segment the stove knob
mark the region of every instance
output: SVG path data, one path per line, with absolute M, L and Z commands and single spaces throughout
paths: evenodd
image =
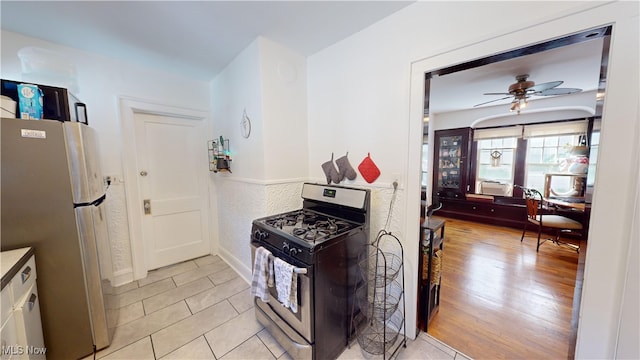
M 287 242 L 283 242 L 282 247 L 284 251 L 287 251 L 289 248 L 289 244 Z
M 289 250 L 290 255 L 294 256 L 295 255 L 300 252 L 302 251 L 293 247 Z
M 269 235 L 269 233 L 260 230 L 256 230 L 254 233 L 254 237 L 259 240 L 265 240 Z

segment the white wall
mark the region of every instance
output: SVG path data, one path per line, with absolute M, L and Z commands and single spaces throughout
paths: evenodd
M 306 178 L 307 174 L 308 149 L 307 144 L 307 99 L 306 58 L 299 54 L 281 45 L 266 38 L 260 38 L 260 51 L 261 89 L 264 120 L 264 148 L 265 180 L 272 181 L 287 179 Z
M 261 94 L 262 88 L 260 74 L 259 43 L 257 39 L 244 49 L 211 83 L 212 124 L 213 134 L 217 139 L 220 135 L 230 139 L 230 145 L 232 156 L 231 168 L 234 178 L 242 178 L 263 179 L 265 175 L 265 167 L 262 152 L 264 145 L 264 125 Z M 252 124 L 252 131 L 249 139 L 244 139 L 241 135 L 240 124 L 245 111 Z M 227 173 L 221 173 L 226 179 L 232 176 Z M 223 177 L 212 175 L 212 179 Z
M 613 357 L 623 276 L 627 263 L 623 255 L 630 238 L 629 224 L 635 199 L 621 199 L 606 194 L 606 189 L 633 190 L 636 180 L 629 157 L 619 157 L 615 153 L 628 153 L 635 145 L 632 132 L 624 131 L 630 122 L 637 121 L 638 77 L 637 3 L 630 2 L 607 5 L 591 2 L 418 2 L 381 21 L 353 36 L 310 57 L 308 62 L 309 80 L 309 172 L 312 177 L 321 176 L 320 164 L 328 158 L 331 152 L 349 151 L 356 159 L 371 151 L 382 172 L 379 184 L 388 184 L 401 173 L 401 187 L 406 192 L 404 224 L 401 233 L 405 242 L 407 298 L 410 304 L 416 298 L 417 248 L 419 209 L 422 101 L 424 72 L 444 67 L 615 21 L 617 29 L 614 33 L 600 157 L 606 165 L 599 168 L 593 214 L 577 348 L 577 357 L 609 358 Z M 410 336 L 415 328 L 415 309 L 406 309 Z M 383 203 L 373 209 L 374 216 L 387 212 Z M 412 62 L 416 72 L 410 80 Z M 613 168 L 623 169 L 618 174 Z
M 249 243 L 252 220 L 276 213 L 301 208 L 301 184 L 306 178 L 307 161 L 306 78 L 306 65 L 304 57 L 266 38 L 258 38 L 231 62 L 212 82 L 213 129 L 216 135 L 221 134 L 231 139 L 230 144 L 232 155 L 232 174 L 226 173 L 211 174 L 211 187 L 216 190 L 211 194 L 211 201 L 218 209 L 212 220 L 219 230 L 219 254 L 247 280 L 251 276 L 251 257 Z M 251 120 L 252 128 L 249 138 L 243 138 L 240 134 L 240 122 L 245 111 Z
M 117 279 L 131 279 L 132 273 L 131 252 L 123 178 L 122 156 L 131 156 L 122 152 L 121 131 L 119 120 L 118 97 L 125 96 L 142 99 L 157 103 L 208 111 L 209 103 L 209 92 L 208 83 L 190 80 L 171 74 L 132 64 L 126 63 L 94 54 L 2 30 L 1 35 L 1 78 L 21 81 L 25 79 L 22 73 L 20 61 L 17 55 L 18 50 L 27 46 L 34 46 L 54 51 L 67 57 L 76 66 L 78 91 L 76 95 L 87 105 L 89 125 L 97 130 L 100 144 L 101 165 L 104 175 L 113 175 L 116 179 L 109 189 L 106 204 L 114 270 Z M 48 81 L 43 84 L 57 86 L 66 84 L 55 84 Z M 38 78 L 31 76 L 29 80 L 37 83 Z
M 615 357 L 618 359 L 640 359 L 640 316 L 640 219 L 640 200 L 635 205 L 634 215 L 632 218 L 632 228 L 629 247 L 627 251 L 628 257 L 628 263 L 625 286 L 621 303 L 619 334 Z M 637 177 L 640 178 L 640 148 L 637 147 L 635 157 L 637 165 L 636 169 Z M 637 182 L 635 195 L 636 199 L 640 199 L 640 182 Z M 640 138 L 640 124 L 635 125 L 636 138 Z

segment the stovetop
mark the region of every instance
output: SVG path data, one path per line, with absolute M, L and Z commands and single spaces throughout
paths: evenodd
M 368 238 L 368 217 L 370 198 L 370 190 L 340 186 L 304 183 L 302 192 L 303 204 L 301 209 L 261 218 L 253 221 L 251 232 L 251 242 L 253 247 L 264 246 L 276 256 L 285 256 L 286 260 L 296 262 L 300 261 L 304 264 L 314 264 L 319 254 L 343 241 L 350 242 L 358 242 L 362 239 Z
M 325 241 L 341 235 L 358 226 L 358 224 L 324 214 L 319 213 L 308 210 L 301 209 L 256 220 L 265 229 L 274 230 L 286 234 L 288 238 L 304 242 L 307 247 L 312 247 Z

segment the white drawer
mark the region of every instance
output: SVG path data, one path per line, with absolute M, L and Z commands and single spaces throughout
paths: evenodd
M 9 359 L 15 359 L 19 353 L 21 348 L 18 346 L 17 337 L 17 331 L 13 313 L 10 313 L 6 323 L 3 324 L 0 331 L 1 345 L 2 354 L 1 356 L 2 360 Z
M 17 302 L 14 314 L 18 342 L 25 349 L 32 349 L 29 353 L 24 355 L 21 359 L 45 359 L 43 334 L 37 287 L 35 282 L 19 304 Z
M 32 255 L 29 260 L 23 265 L 19 271 L 13 278 L 11 282 L 11 287 L 12 287 L 14 303 L 17 302 L 23 298 L 35 282 L 36 278 L 36 270 L 35 259 Z
M 10 283 L 2 289 L 1 296 L 1 301 L 0 305 L 1 309 L 1 319 L 0 326 L 4 326 L 5 323 L 9 317 L 13 310 L 13 306 L 14 302 L 12 294 L 11 283 Z

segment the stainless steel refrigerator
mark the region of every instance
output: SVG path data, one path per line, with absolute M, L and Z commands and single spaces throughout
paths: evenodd
M 95 130 L 82 123 L 45 120 L 27 120 L 2 118 L 0 131 L 1 147 L 1 184 L 0 201 L 1 205 L 0 242 L 2 251 L 28 246 L 35 247 L 37 282 L 47 359 L 78 359 L 109 345 L 112 336 L 117 307 L 109 285 L 112 272 L 104 206 L 106 191 L 98 160 Z

